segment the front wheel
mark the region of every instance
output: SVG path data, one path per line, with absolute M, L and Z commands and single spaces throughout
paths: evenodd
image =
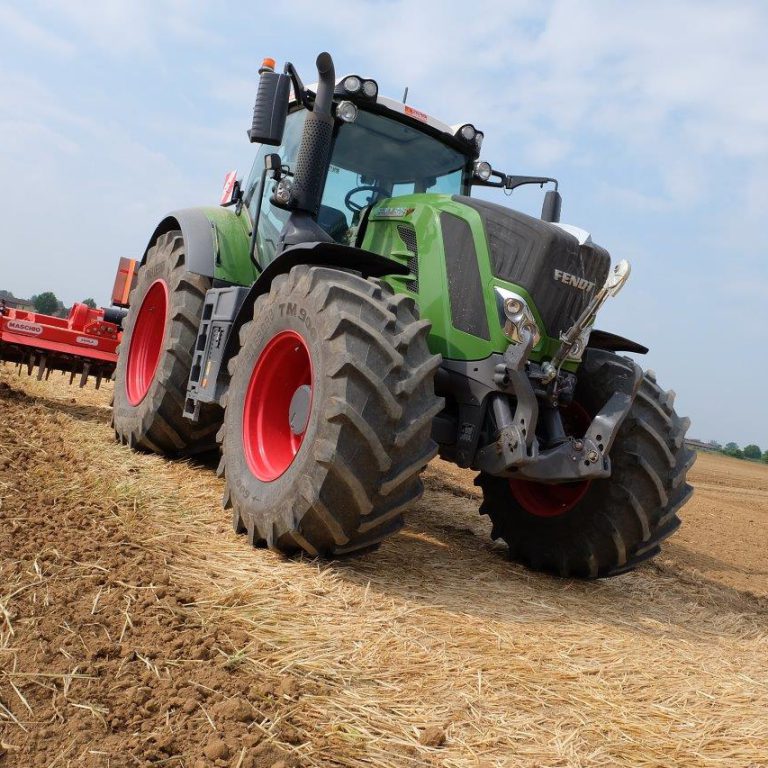
M 511 558 L 533 569 L 564 576 L 592 578 L 620 575 L 659 553 L 660 543 L 681 525 L 677 512 L 693 492 L 685 477 L 695 459 L 695 453 L 686 447 L 683 440 L 690 421 L 677 415 L 673 407 L 674 393 L 661 391 L 650 371 L 643 377 L 638 393 L 611 449 L 612 474 L 609 478 L 566 484 L 550 484 L 496 477 L 482 473 L 476 481 L 485 496 L 480 512 L 489 516 L 493 525 L 492 537 L 507 542 Z M 563 417 L 572 434 L 583 434 L 592 417 L 610 397 L 617 377 L 632 375 L 627 360 L 615 355 L 606 360 L 604 352 L 592 359 L 588 350 L 580 368 L 575 403 Z
M 274 279 L 270 292 L 255 301 L 253 320 L 240 329 L 240 353 L 230 362 L 231 383 L 226 395 L 220 471 L 225 477 L 225 506 L 232 507 L 234 527 L 255 545 L 264 545 L 287 554 L 303 551 L 313 556 L 340 555 L 371 547 L 402 527 L 402 514 L 424 491 L 419 473 L 437 452 L 431 437 L 431 421 L 443 402 L 434 395 L 434 374 L 441 359 L 429 353 L 426 342 L 430 323 L 418 320 L 414 302 L 379 282 L 334 269 L 301 265 Z

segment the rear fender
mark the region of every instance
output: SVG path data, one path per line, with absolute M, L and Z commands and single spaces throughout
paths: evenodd
M 174 230 L 181 230 L 185 246 L 185 267 L 191 272 L 230 284 L 249 285 L 256 279 L 258 271 L 249 256 L 250 242 L 250 223 L 244 210 L 239 215 L 233 211 L 215 207 L 201 207 L 185 209 L 173 212 L 164 218 L 155 229 L 143 254 L 141 264 L 145 263 L 149 250 L 160 236 Z

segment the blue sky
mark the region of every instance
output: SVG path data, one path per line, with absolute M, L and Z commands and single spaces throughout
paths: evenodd
M 655 369 L 661 383 L 678 391 L 677 409 L 693 418 L 692 436 L 768 445 L 766 330 L 768 323 L 768 254 L 764 221 L 768 208 L 768 4 L 762 2 L 553 0 L 549 2 L 353 0 L 334 2 L 234 3 L 175 0 L 102 0 L 98 2 L 0 2 L 0 286 L 23 296 L 52 289 L 67 303 L 89 296 L 107 302 L 118 256 L 138 256 L 157 220 L 173 208 L 216 202 L 226 170 L 248 171 L 254 151 L 246 139 L 259 62 L 266 55 L 294 62 L 309 82 L 316 52 L 331 50 L 339 70 L 376 76 L 383 93 L 399 98 L 407 84 L 410 103 L 450 123 L 472 121 L 487 132 L 483 157 L 505 172 L 558 176 L 564 197 L 563 220 L 592 231 L 595 240 L 634 265 L 626 290 L 604 310 L 597 325 L 642 341 L 652 348 L 645 364 Z M 525 189 L 500 200 L 533 214 L 540 207 L 540 192 Z

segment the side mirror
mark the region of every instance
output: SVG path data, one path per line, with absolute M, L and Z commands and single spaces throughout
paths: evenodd
M 265 175 L 267 175 L 274 179 L 279 180 L 282 170 L 282 162 L 279 154 L 275 153 L 271 153 L 266 155 L 264 159 L 265 171 Z
M 559 222 L 561 213 L 562 197 L 557 190 L 550 190 L 545 193 L 542 209 L 541 218 L 545 222 L 555 223 Z
M 273 60 L 266 60 L 260 69 L 260 78 L 254 108 L 252 125 L 248 133 L 251 143 L 259 143 L 278 147 L 282 142 L 286 119 L 288 111 L 291 80 L 290 75 L 274 73 L 274 64 Z

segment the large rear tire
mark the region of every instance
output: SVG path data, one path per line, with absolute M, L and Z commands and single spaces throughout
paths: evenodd
M 649 371 L 644 377 L 630 412 L 621 427 L 610 452 L 613 473 L 609 478 L 566 486 L 530 484 L 527 489 L 508 480 L 481 473 L 476 481 L 485 495 L 480 512 L 489 516 L 493 525 L 492 537 L 508 543 L 510 557 L 532 569 L 569 577 L 599 578 L 624 573 L 659 553 L 660 543 L 680 526 L 678 511 L 693 493 L 685 478 L 695 459 L 695 453 L 685 446 L 684 437 L 690 422 L 678 416 L 673 409 L 674 393 L 662 391 Z M 626 359 L 614 355 L 606 363 L 604 354 L 592 359 L 588 351 L 579 370 L 575 402 L 593 416 L 611 396 L 616 378 L 633 375 Z
M 187 455 L 215 448 L 215 434 L 221 422 L 222 412 L 218 406 L 206 405 L 201 408 L 199 422 L 193 422 L 183 417 L 186 390 L 205 294 L 211 284 L 210 278 L 186 271 L 184 242 L 180 231 L 172 231 L 159 237 L 148 253 L 146 263 L 139 269 L 136 286 L 132 292 L 116 368 L 113 409 L 113 426 L 118 439 L 131 447 L 168 455 Z
M 253 320 L 240 329 L 240 352 L 230 364 L 231 382 L 226 395 L 220 470 L 226 480 L 224 504 L 232 508 L 235 531 L 247 534 L 250 542 L 289 554 L 303 551 L 313 556 L 335 556 L 369 548 L 402 527 L 402 514 L 423 492 L 420 472 L 437 452 L 431 437 L 431 421 L 443 404 L 435 395 L 433 379 L 441 358 L 430 354 L 426 342 L 430 324 L 418 319 L 414 302 L 379 282 L 334 269 L 301 265 L 275 278 L 270 293 L 256 299 Z

